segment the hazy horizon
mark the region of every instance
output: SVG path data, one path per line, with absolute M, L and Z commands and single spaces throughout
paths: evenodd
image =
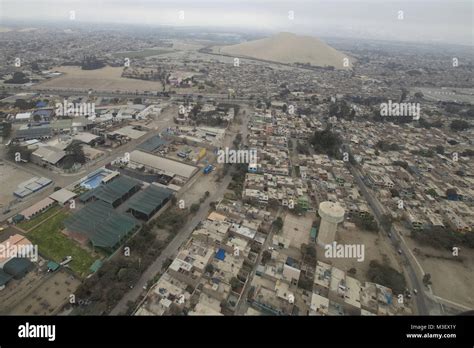
M 44 21 L 53 22 L 69 20 L 70 11 L 75 11 L 75 21 L 85 23 L 163 25 L 182 27 L 209 27 L 225 29 L 230 28 L 276 32 L 286 31 L 315 36 L 330 36 L 431 43 L 447 43 L 473 46 L 473 3 L 468 0 L 439 0 L 435 1 L 423 0 L 404 1 L 349 0 L 281 1 L 257 0 L 253 1 L 213 0 L 196 1 L 186 0 L 136 0 L 98 0 L 62 0 L 2 0 L 0 4 L 0 25 L 4 25 L 2 21 Z M 399 11 L 403 11 L 403 19 L 399 20 Z M 293 11 L 292 19 L 289 11 Z

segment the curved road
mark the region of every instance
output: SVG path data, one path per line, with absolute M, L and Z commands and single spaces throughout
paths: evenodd
M 398 233 L 392 225 L 390 231 L 386 231 L 384 226 L 381 225 L 380 222 L 384 213 L 384 210 L 377 198 L 373 197 L 371 193 L 368 190 L 363 180 L 363 176 L 357 168 L 349 164 L 349 168 L 355 178 L 358 185 L 367 201 L 370 205 L 377 221 L 386 234 L 391 233 L 391 241 L 394 248 L 399 245 L 403 252 L 401 256 L 402 258 L 402 263 L 408 276 L 413 288 L 418 290 L 418 294 L 413 296 L 416 304 L 418 315 L 430 315 L 429 310 L 426 303 L 428 299 L 427 298 L 424 289 L 424 285 L 418 277 L 412 262 L 409 256 L 411 254 L 406 245 L 398 237 Z

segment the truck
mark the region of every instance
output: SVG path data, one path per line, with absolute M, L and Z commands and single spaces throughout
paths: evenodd
M 61 266 L 65 266 L 66 265 L 72 261 L 72 256 L 66 256 L 60 263 Z
M 212 165 L 208 165 L 203 169 L 203 173 L 206 174 L 210 173 L 214 168 Z

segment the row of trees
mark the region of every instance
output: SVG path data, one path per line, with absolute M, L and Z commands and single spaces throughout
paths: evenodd
M 332 131 L 330 125 L 321 131 L 316 131 L 310 141 L 314 149 L 317 153 L 321 153 L 326 154 L 331 157 L 338 157 L 339 150 L 342 144 L 342 140 L 339 135 L 333 132 Z

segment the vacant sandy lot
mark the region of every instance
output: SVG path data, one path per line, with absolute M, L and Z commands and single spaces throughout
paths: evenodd
M 9 314 L 16 315 L 54 315 L 69 299 L 71 294 L 73 294 L 81 282 L 74 278 L 64 270 L 61 270 L 55 273 L 18 304 Z
M 81 68 L 76 66 L 65 66 L 53 68 L 53 70 L 64 73 L 64 75 L 51 79 L 34 87 L 41 89 L 48 88 L 55 88 L 75 90 L 90 89 L 101 91 L 128 91 L 132 92 L 139 91 L 162 91 L 162 83 L 155 81 L 148 81 L 135 79 L 123 78 L 121 76 L 123 69 L 122 67 L 105 67 L 101 69 L 93 70 L 81 70 Z
M 415 255 L 426 273 L 431 274 L 432 288 L 435 295 L 464 305 L 474 309 L 474 279 L 473 275 L 474 269 L 474 250 L 466 247 L 460 247 L 459 256 L 463 258 L 463 262 L 457 262 L 450 251 L 446 250 L 439 250 L 429 247 L 420 245 L 410 238 L 404 238 L 412 251 L 415 248 L 420 249 L 422 254 L 427 256 Z
M 313 218 L 311 214 L 307 214 L 306 216 L 299 216 L 288 213 L 284 220 L 284 224 L 282 234 L 284 237 L 290 239 L 290 247 L 293 247 L 299 249 L 301 248 L 301 244 L 309 244 L 310 232 L 313 221 Z
M 390 246 L 379 238 L 378 234 L 366 231 L 362 231 L 356 228 L 339 228 L 336 237 L 336 242 L 339 244 L 360 244 L 364 245 L 364 260 L 360 262 L 355 258 L 324 258 L 324 249 L 320 247 L 317 247 L 317 256 L 319 261 L 330 263 L 336 267 L 344 271 L 348 271 L 352 268 L 356 268 L 356 273 L 355 277 L 361 281 L 370 281 L 367 278 L 367 272 L 369 268 L 369 264 L 371 260 L 376 260 L 382 263 L 387 262 L 392 267 L 401 273 L 401 268 L 392 250 L 390 250 Z
M 15 199 L 15 196 L 13 196 L 13 192 L 17 189 L 17 185 L 33 177 L 33 175 L 14 167 L 10 165 L 5 161 L 4 164 L 0 166 L 0 181 L 3 185 L 0 185 L 0 209 L 4 210 L 3 209 L 8 206 L 9 202 Z

